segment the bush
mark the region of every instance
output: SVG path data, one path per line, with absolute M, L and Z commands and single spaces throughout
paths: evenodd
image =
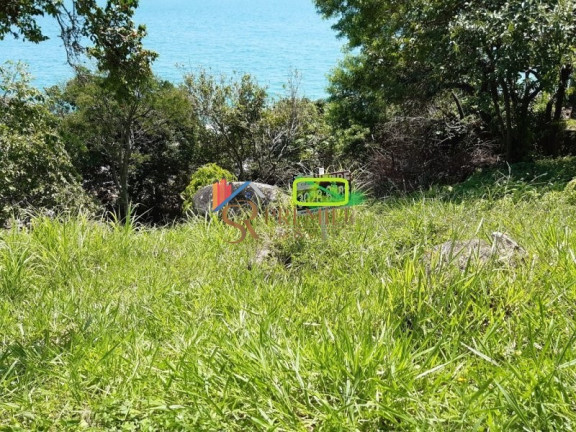
M 234 181 L 237 179 L 233 174 L 214 163 L 209 163 L 199 168 L 191 177 L 191 181 L 181 196 L 184 200 L 183 209 L 185 212 L 193 208 L 193 196 L 201 187 L 209 185 L 219 181 L 224 178 L 229 181 Z
M 83 190 L 77 177 L 69 155 L 56 132 L 56 120 L 48 108 L 49 100 L 37 90 L 30 86 L 30 77 L 24 65 L 7 63 L 0 68 L 0 227 L 12 216 L 21 217 L 30 210 L 39 210 L 64 211 L 92 205 Z
M 69 158 L 61 143 L 54 135 L 37 133 L 30 135 L 23 135 L 15 132 L 9 131 L 7 127 L 0 125 L 0 201 L 2 205 L 0 209 L 0 224 L 4 224 L 11 216 L 22 217 L 26 211 L 44 209 L 58 212 L 71 210 L 75 210 L 81 207 L 92 207 L 80 184 L 75 177 L 73 168 Z
M 422 187 L 427 187 L 433 184 L 452 183 L 462 181 L 480 167 L 492 164 L 498 160 L 494 152 L 496 144 L 483 139 L 476 124 L 452 118 L 399 117 L 384 124 L 380 129 L 376 139 L 372 146 L 372 155 L 368 163 L 368 183 L 378 197 L 386 195 L 393 191 L 409 192 Z

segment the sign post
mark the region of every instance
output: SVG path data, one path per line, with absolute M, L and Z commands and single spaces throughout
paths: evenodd
M 327 221 L 326 219 L 327 215 L 327 211 L 326 210 L 324 216 L 322 213 L 322 209 L 320 209 L 320 214 L 321 224 L 320 222 L 321 228 L 321 233 L 323 241 L 327 241 L 327 230 L 326 225 Z M 320 176 L 324 175 L 324 168 L 319 168 L 318 171 L 318 175 Z

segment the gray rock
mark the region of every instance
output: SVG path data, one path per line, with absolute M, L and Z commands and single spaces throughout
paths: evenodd
M 253 182 L 236 197 L 234 199 L 232 203 L 243 200 L 250 200 L 258 204 L 261 208 L 266 207 L 274 203 L 283 201 L 286 197 L 278 187 L 261 183 Z M 200 188 L 193 198 L 195 212 L 201 215 L 205 215 L 211 212 L 212 208 L 212 185 Z M 237 188 L 243 184 L 243 182 L 232 182 L 233 189 Z
M 250 270 L 254 268 L 262 265 L 267 262 L 273 264 L 277 262 L 276 254 L 278 252 L 274 245 L 275 241 L 274 240 L 285 235 L 287 231 L 281 227 L 277 227 L 274 231 L 273 237 L 266 236 L 261 244 L 259 244 L 256 250 L 255 254 L 250 260 L 248 264 L 248 269 Z
M 266 241 L 266 242 L 257 248 L 255 255 L 250 260 L 248 264 L 249 271 L 255 267 L 263 265 L 265 262 L 274 260 L 274 252 L 272 246 L 270 242 Z
M 448 264 L 452 264 L 457 266 L 460 270 L 464 270 L 469 263 L 485 264 L 490 261 L 509 264 L 515 266 L 524 259 L 527 254 L 525 250 L 515 241 L 505 234 L 498 232 L 493 232 L 491 236 L 491 242 L 481 239 L 475 239 L 460 241 L 456 240 L 443 243 L 432 248 L 432 250 L 425 255 L 424 259 L 428 265 L 435 261 L 437 265 Z

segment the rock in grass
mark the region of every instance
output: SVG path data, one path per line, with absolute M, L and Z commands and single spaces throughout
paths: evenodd
M 256 203 L 261 207 L 266 207 L 274 203 L 281 201 L 285 196 L 278 187 L 262 183 L 252 182 L 248 187 L 241 192 L 238 196 L 234 198 L 233 202 L 240 200 L 250 200 Z M 198 214 L 203 215 L 210 213 L 212 206 L 212 184 L 199 189 L 193 197 L 194 209 Z M 241 186 L 244 182 L 232 182 L 233 190 Z
M 564 189 L 565 192 L 575 192 L 576 190 L 576 178 L 573 178 L 572 180 L 567 183 Z
M 263 265 L 266 261 L 272 261 L 274 257 L 273 251 L 270 243 L 267 242 L 262 245 L 258 247 L 254 256 L 248 263 L 248 269 L 250 270 L 255 267 Z
M 271 237 L 266 237 L 258 246 L 253 257 L 249 260 L 248 267 L 249 270 L 259 266 L 280 264 L 289 267 L 292 265 L 294 257 L 302 254 L 306 247 L 306 243 L 309 238 L 308 234 L 304 233 L 296 233 L 283 227 L 276 227 Z
M 498 232 L 493 232 L 491 236 L 491 242 L 481 239 L 474 239 L 461 241 L 457 240 L 448 241 L 432 248 L 432 250 L 425 255 L 425 262 L 429 265 L 434 262 L 438 266 L 445 264 L 452 264 L 457 266 L 460 270 L 464 270 L 470 263 L 484 264 L 490 261 L 508 264 L 514 266 L 518 265 L 526 255 L 526 251 L 515 241 L 505 234 Z
M 277 262 L 277 249 L 275 246 L 275 240 L 282 237 L 286 234 L 286 230 L 281 227 L 276 227 L 272 238 L 265 238 L 263 242 L 258 246 L 254 255 L 250 260 L 248 264 L 249 271 L 255 267 L 260 266 L 268 262 L 273 264 Z

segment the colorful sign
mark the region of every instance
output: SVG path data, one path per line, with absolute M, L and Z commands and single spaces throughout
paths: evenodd
M 232 192 L 232 183 L 227 183 L 225 179 L 221 179 L 220 182 L 213 184 L 213 203 L 212 208 L 215 213 L 223 208 L 247 187 L 251 184 L 250 180 L 244 183 Z
M 344 206 L 348 204 L 350 196 L 350 190 L 349 183 L 346 179 L 329 177 L 323 178 L 304 177 L 295 179 L 293 184 L 292 201 L 296 206 L 305 207 L 327 207 Z
M 221 179 L 220 182 L 214 183 L 212 187 L 212 208 L 214 209 L 219 208 L 224 201 L 231 195 L 232 191 L 232 184 L 227 182 L 225 179 Z
M 318 174 L 311 177 L 294 176 L 292 195 L 292 201 L 296 208 L 298 213 L 302 214 L 306 212 L 311 208 L 318 210 L 334 207 L 350 205 L 351 192 L 351 181 L 352 179 L 350 171 L 340 171 L 324 174 Z

